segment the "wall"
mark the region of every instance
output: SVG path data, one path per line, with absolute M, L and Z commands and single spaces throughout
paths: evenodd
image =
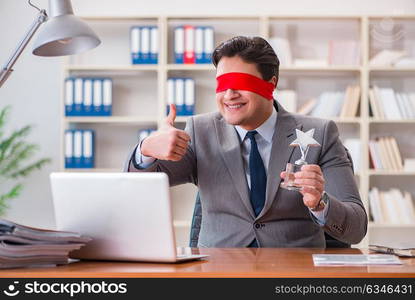
M 58 170 L 59 154 L 60 99 L 61 73 L 60 58 L 44 58 L 32 56 L 30 44 L 15 66 L 15 71 L 4 86 L 0 90 L 0 108 L 10 103 L 13 108 L 9 124 L 9 128 L 17 128 L 27 124 L 34 124 L 35 128 L 29 140 L 40 145 L 40 150 L 37 157 L 49 157 L 53 160 L 51 164 L 24 180 L 25 188 L 21 196 L 11 202 L 6 218 L 34 226 L 54 227 L 53 209 L 48 176 L 51 171 Z M 415 14 L 415 0 L 368 0 L 364 1 L 358 0 L 341 1 L 337 0 L 302 0 L 280 1 L 265 0 L 249 1 L 226 1 L 212 0 L 200 10 L 193 0 L 169 1 L 153 0 L 150 6 L 148 1 L 126 0 L 72 0 L 75 12 L 80 15 L 144 15 L 175 14 L 179 15 L 204 14 L 237 14 L 241 15 L 264 14 L 368 14 L 372 15 L 393 14 Z M 23 0 L 0 0 L 0 17 L 0 63 L 5 62 L 18 42 L 32 22 L 37 12 Z M 47 8 L 47 0 L 32 1 L 41 7 Z M 0 191 L 4 190 L 4 186 L 0 186 Z

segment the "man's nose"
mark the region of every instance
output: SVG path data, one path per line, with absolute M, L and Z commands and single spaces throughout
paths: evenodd
M 228 99 L 233 99 L 239 97 L 239 94 L 237 90 L 229 89 L 228 88 L 225 92 L 225 96 L 224 94 L 225 99 L 230 100 Z

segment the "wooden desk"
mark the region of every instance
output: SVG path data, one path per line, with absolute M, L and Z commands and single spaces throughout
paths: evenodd
M 207 254 L 211 256 L 205 260 L 174 264 L 137 263 L 131 262 L 108 262 L 86 261 L 75 262 L 68 265 L 49 268 L 33 268 L 1 270 L 0 277 L 52 278 L 57 277 L 66 278 L 117 277 L 121 278 L 134 277 L 271 277 L 275 278 L 282 277 L 404 277 L 415 277 L 415 258 L 402 258 L 403 265 L 382 266 L 330 267 L 314 267 L 311 254 L 320 254 L 324 253 L 331 254 L 337 253 L 348 254 L 368 254 L 368 250 L 349 249 L 271 248 L 234 248 L 203 248 L 201 249 L 192 249 L 193 253 Z

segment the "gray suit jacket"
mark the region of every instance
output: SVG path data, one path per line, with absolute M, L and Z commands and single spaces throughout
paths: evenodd
M 265 204 L 261 213 L 256 218 L 249 197 L 249 190 L 243 166 L 241 150 L 241 142 L 234 127 L 226 122 L 219 113 L 210 113 L 189 117 L 185 130 L 192 139 L 187 152 L 181 161 L 175 162 L 158 160 L 147 169 L 140 169 L 135 162 L 135 148 L 129 156 L 124 169 L 130 172 L 166 172 L 172 186 L 191 182 L 199 187 L 203 215 L 198 244 L 199 247 L 247 247 L 255 237 L 260 247 L 325 247 L 324 231 L 338 240 L 352 244 L 360 242 L 367 232 L 367 216 L 356 185 L 350 161 L 347 157 L 346 150 L 340 141 L 337 126 L 331 121 L 288 113 L 280 105 L 275 103 L 278 113 L 267 177 L 267 187 Z M 284 170 L 287 162 L 293 162 L 301 156 L 298 148 L 288 147 L 295 138 L 295 128 L 305 131 L 315 128 L 314 137 L 322 146 L 309 149 L 307 160 L 310 164 L 318 164 L 322 169 L 326 183 L 325 189 L 330 199 L 325 226 L 319 225 L 315 218 L 304 204 L 300 193 L 279 188 L 280 182 L 280 172 Z

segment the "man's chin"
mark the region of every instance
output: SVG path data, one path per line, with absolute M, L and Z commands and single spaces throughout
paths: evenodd
M 241 124 L 242 120 L 242 118 L 239 118 L 234 116 L 230 116 L 227 114 L 223 114 L 222 112 L 222 116 L 227 123 L 231 125 L 237 125 Z

